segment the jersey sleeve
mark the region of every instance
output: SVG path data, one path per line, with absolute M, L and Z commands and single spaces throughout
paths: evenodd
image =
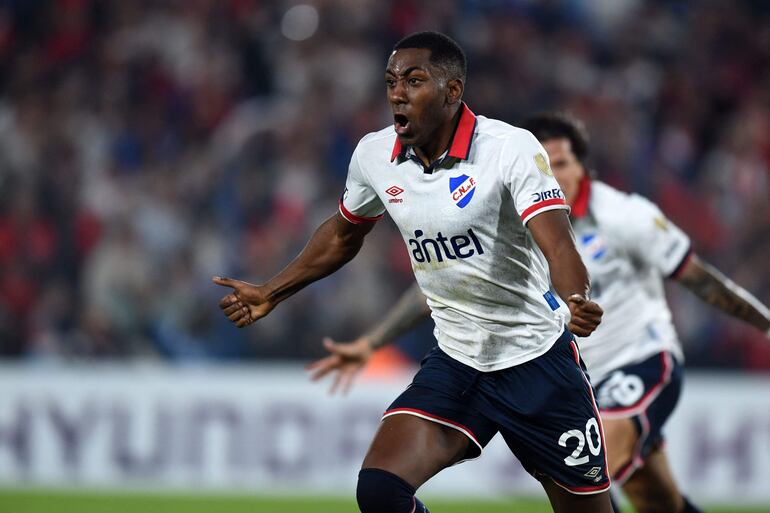
M 659 208 L 647 199 L 637 195 L 631 195 L 629 199 L 628 212 L 632 214 L 628 219 L 623 231 L 635 257 L 646 265 L 659 271 L 664 277 L 675 277 L 684 267 L 691 255 L 691 242 L 688 236 L 678 227 L 666 218 Z
M 360 143 L 351 158 L 344 192 L 339 202 L 339 210 L 341 215 L 350 222 L 356 224 L 375 222 L 383 217 L 385 209 L 383 204 L 366 177 L 360 165 Z
M 524 224 L 540 213 L 557 209 L 569 210 L 562 192 L 551 170 L 547 154 L 542 146 L 533 135 L 525 131 L 523 136 L 516 138 L 515 148 L 509 148 L 506 158 L 511 164 L 507 166 L 508 172 L 506 180 L 513 198 L 516 209 Z

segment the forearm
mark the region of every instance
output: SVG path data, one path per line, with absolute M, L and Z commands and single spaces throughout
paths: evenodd
M 770 310 L 749 292 L 737 285 L 715 268 L 693 255 L 685 268 L 677 279 L 683 285 L 690 290 L 705 302 L 716 307 L 734 317 L 744 321 L 767 333 L 770 328 Z
M 374 349 L 381 347 L 407 332 L 418 323 L 430 315 L 430 309 L 426 302 L 426 298 L 422 293 L 418 286 L 415 282 L 401 297 L 388 313 L 382 322 L 363 336 L 369 340 L 370 346 Z
M 569 221 L 564 211 L 553 211 L 540 214 L 531 219 L 528 226 L 535 241 L 543 253 L 549 264 L 550 279 L 554 289 L 565 302 L 571 296 L 577 294 L 585 298 L 589 298 L 590 283 L 587 271 L 577 251 Z
M 289 297 L 306 286 L 336 271 L 352 259 L 359 251 L 363 243 L 363 237 L 371 228 L 365 229 L 345 226 L 339 223 L 348 223 L 335 215 L 325 221 L 316 231 L 300 254 L 280 272 L 265 284 L 266 296 L 271 303 L 276 304 Z
M 565 242 L 549 259 L 550 277 L 554 289 L 565 302 L 572 295 L 577 294 L 589 299 L 590 287 L 590 280 L 586 269 L 578 253 L 573 244 Z

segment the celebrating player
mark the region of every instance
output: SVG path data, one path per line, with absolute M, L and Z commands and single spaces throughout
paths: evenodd
M 770 334 L 770 313 L 766 307 L 693 253 L 687 236 L 667 219 L 654 204 L 639 196 L 625 194 L 589 177 L 584 165 L 588 152 L 588 139 L 581 123 L 565 115 L 554 113 L 531 117 L 522 125 L 539 139 L 547 151 L 554 174 L 572 208 L 571 215 L 580 253 L 592 277 L 593 295 L 605 308 L 602 324 L 589 338 L 580 340 L 578 344 L 595 387 L 605 431 L 609 465 L 613 480 L 620 483 L 638 513 L 663 512 L 672 513 L 700 511 L 679 492 L 672 477 L 662 445 L 662 428 L 677 402 L 681 390 L 683 356 L 664 295 L 663 278 L 675 279 L 705 301 Z M 328 339 L 323 342 L 332 355 L 311 364 L 314 380 L 334 371 L 334 385 L 347 389 L 356 373 L 365 365 L 374 350 L 401 334 L 430 313 L 425 296 L 413 285 L 373 331 L 348 344 L 340 344 Z
M 387 64 L 384 81 L 395 124 L 361 139 L 353 154 L 339 211 L 320 226 L 297 258 L 265 284 L 255 285 L 227 278 L 214 278 L 215 283 L 234 289 L 219 302 L 226 316 L 240 328 L 253 323 L 301 288 L 337 270 L 356 255 L 373 224 L 387 211 L 404 236 L 418 283 L 433 311 L 438 342 L 411 385 L 387 410 L 359 472 L 357 499 L 362 513 L 422 513 L 428 510 L 414 495 L 416 489 L 444 468 L 479 455 L 491 438 L 499 431 L 515 455 L 542 484 L 556 513 L 610 513 L 609 482 L 601 422 L 573 335 L 588 336 L 601 321 L 602 309 L 589 298 L 589 278 L 574 244 L 565 200 L 549 167 L 546 152 L 531 133 L 475 114 L 462 102 L 467 64 L 460 46 L 440 33 L 426 32 L 410 35 L 396 44 Z M 565 317 L 549 287 L 548 280 L 569 308 L 568 332 Z

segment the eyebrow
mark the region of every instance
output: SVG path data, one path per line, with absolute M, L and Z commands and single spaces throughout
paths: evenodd
M 430 73 L 425 68 L 418 66 L 412 66 L 408 68 L 400 75 L 404 77 L 408 76 L 411 72 L 416 71 L 422 71 L 426 73 Z M 397 76 L 391 69 L 386 69 L 385 73 L 390 75 Z

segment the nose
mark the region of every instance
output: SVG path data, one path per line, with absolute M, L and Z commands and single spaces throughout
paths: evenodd
M 389 101 L 393 104 L 400 104 L 407 103 L 406 89 L 404 86 L 403 80 L 396 80 L 394 85 L 390 88 L 388 92 L 389 96 Z

